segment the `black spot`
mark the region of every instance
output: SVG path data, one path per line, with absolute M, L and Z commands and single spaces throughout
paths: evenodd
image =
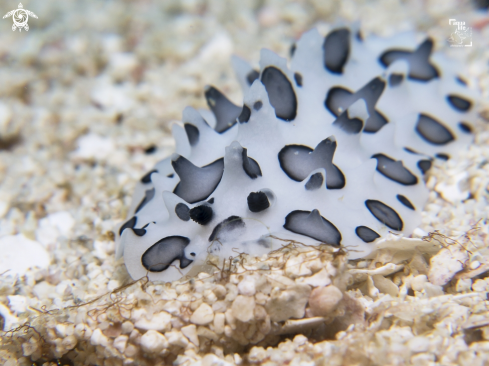
M 415 208 L 412 204 L 405 196 L 401 195 L 396 195 L 397 198 L 403 205 L 412 210 L 415 210 Z
M 178 259 L 180 262 L 180 268 L 183 269 L 190 265 L 193 261 L 185 257 L 184 248 L 190 243 L 190 239 L 182 236 L 170 236 L 160 240 L 149 248 L 145 252 L 142 256 L 141 261 L 142 265 L 150 272 L 161 272 L 169 268 L 174 261 Z
M 303 85 L 303 81 L 302 76 L 301 74 L 296 72 L 295 74 L 294 72 L 294 78 L 296 82 L 296 84 L 300 87 L 304 86 Z
M 173 178 L 174 176 L 174 174 L 172 173 L 170 174 L 168 174 L 167 177 L 169 178 Z
M 314 190 L 319 189 L 322 185 L 324 181 L 324 179 L 323 175 L 319 172 L 312 175 L 311 176 L 308 182 L 306 183 L 305 188 L 307 190 Z
M 366 200 L 365 202 L 366 206 L 375 218 L 388 227 L 394 230 L 401 231 L 403 227 L 403 223 L 399 215 L 390 207 L 379 201 L 375 200 Z
M 189 254 L 194 257 L 196 256 L 196 253 L 192 252 Z
M 357 34 L 355 35 L 357 40 L 363 42 L 363 36 L 361 30 L 359 30 L 355 33 Z
M 341 245 L 341 234 L 333 224 L 320 215 L 319 211 L 315 209 L 312 211 L 306 211 L 296 210 L 288 214 L 285 220 L 284 228 L 290 231 L 298 234 L 307 236 L 324 243 L 337 246 Z
M 178 203 L 175 208 L 175 212 L 178 217 L 182 220 L 184 221 L 188 221 L 190 220 L 189 207 L 186 205 L 182 203 Z
M 323 44 L 323 49 L 324 65 L 330 72 L 338 74 L 343 73 L 343 69 L 348 59 L 350 51 L 350 31 L 345 28 L 338 29 L 331 32 L 327 35 Z
M 296 43 L 292 44 L 289 50 L 289 53 L 290 57 L 293 57 L 295 53 L 296 49 L 296 44 L 294 44 Z
M 194 221 L 201 225 L 206 225 L 212 220 L 213 216 L 213 212 L 212 208 L 206 205 L 202 205 L 195 207 L 190 210 L 190 218 Z
M 328 92 L 325 101 L 325 106 L 334 116 L 338 117 L 346 112 L 347 108 L 359 99 L 363 99 L 366 104 L 369 116 L 365 124 L 364 132 L 372 133 L 376 132 L 389 121 L 379 112 L 375 108 L 377 102 L 385 89 L 385 82 L 380 78 L 374 78 L 368 83 L 355 93 L 340 87 L 333 87 Z M 344 118 L 349 118 L 346 114 L 342 119 L 344 122 Z M 356 122 L 356 129 L 358 129 L 358 122 Z
M 124 115 L 122 113 L 118 113 L 120 114 L 117 114 L 116 119 L 116 124 L 121 124 L 124 118 Z
M 422 172 L 424 174 L 431 168 L 432 164 L 433 163 L 429 160 L 419 160 L 417 164 L 419 168 Z
M 464 122 L 460 122 L 458 125 L 461 130 L 466 133 L 471 133 L 472 131 L 472 127 L 468 124 Z
M 157 149 L 155 145 L 150 145 L 149 147 L 144 150 L 145 154 L 153 154 Z
M 216 124 L 215 129 L 218 133 L 222 133 L 226 131 L 234 125 L 241 111 L 241 107 L 235 105 L 224 96 L 220 91 L 213 87 L 208 87 L 205 92 L 205 96 L 209 107 L 215 116 L 216 120 Z
M 449 160 L 449 155 L 442 153 L 438 153 L 434 155 L 438 158 L 445 161 Z
M 270 207 L 270 203 L 266 194 L 265 193 L 260 191 L 261 192 L 252 192 L 248 195 L 247 200 L 248 206 L 250 211 L 253 212 L 259 212 L 264 210 Z
M 210 243 L 211 242 L 215 240 L 219 240 L 219 235 L 223 233 L 226 233 L 237 229 L 246 227 L 244 222 L 240 217 L 236 216 L 230 216 L 217 225 L 216 226 L 213 230 L 209 238 Z
M 195 146 L 198 143 L 200 134 L 198 128 L 191 124 L 187 123 L 185 123 L 184 126 L 189 142 L 191 146 Z
M 243 147 L 242 152 L 242 160 L 243 168 L 246 174 L 252 179 L 256 179 L 258 176 L 262 176 L 262 173 L 259 164 L 253 159 L 248 157 L 247 154 L 247 149 Z
M 208 165 L 199 168 L 183 157 L 181 156 L 176 160 L 171 162 L 176 174 L 180 177 L 180 181 L 174 190 L 175 194 L 189 203 L 194 203 L 205 200 L 212 194 L 222 178 L 224 167 L 223 157 Z
M 281 167 L 288 177 L 296 181 L 302 181 L 307 178 L 312 171 L 323 167 L 326 171 L 326 185 L 328 189 L 339 189 L 345 187 L 345 177 L 339 168 L 332 163 L 333 158 L 336 147 L 336 141 L 329 138 L 320 142 L 314 150 L 306 146 L 298 145 L 287 145 L 280 151 L 278 156 Z
M 362 129 L 364 124 L 362 120 L 358 118 L 354 118 L 350 119 L 347 114 L 346 112 L 342 114 L 333 122 L 334 126 L 338 127 L 348 134 L 355 134 L 360 133 Z
M 141 228 L 132 228 L 133 232 L 138 236 L 140 236 L 140 237 L 145 235 L 146 234 L 146 230 L 145 229 L 149 224 L 149 223 L 147 224 Z
M 119 235 L 122 235 L 122 232 L 126 229 L 130 228 L 133 229 L 137 222 L 137 218 L 138 217 L 134 216 L 122 225 L 119 231 Z
M 137 207 L 135 213 L 137 213 L 154 197 L 155 193 L 155 188 L 150 189 L 145 191 L 145 196 L 138 206 Z
M 249 85 L 251 86 L 255 80 L 259 78 L 259 72 L 256 70 L 252 70 L 247 74 L 246 79 Z
M 375 241 L 376 239 L 380 237 L 380 235 L 373 230 L 365 226 L 358 226 L 355 230 L 356 235 L 365 242 L 368 243 Z
M 371 157 L 377 159 L 377 169 L 381 174 L 390 179 L 394 181 L 403 185 L 413 185 L 417 184 L 418 180 L 416 176 L 411 173 L 408 169 L 404 167 L 402 161 L 397 161 L 383 154 L 376 154 Z
M 401 59 L 407 61 L 409 64 L 409 78 L 412 79 L 422 81 L 427 81 L 439 77 L 439 73 L 435 66 L 430 63 L 429 59 L 433 46 L 433 41 L 428 38 L 414 51 L 410 51 L 395 49 L 386 51 L 381 55 L 379 60 L 384 67 L 387 67 L 394 62 Z
M 459 76 L 457 76 L 456 79 L 456 81 L 465 86 L 467 86 L 467 81 L 461 77 Z
M 468 100 L 458 96 L 454 95 L 448 95 L 447 98 L 448 103 L 455 109 L 459 111 L 464 112 L 468 111 L 471 107 L 472 103 Z
M 262 73 L 261 80 L 267 91 L 270 103 L 274 108 L 277 117 L 286 121 L 291 121 L 296 117 L 297 109 L 297 99 L 292 85 L 285 75 L 279 69 L 270 66 L 264 69 Z
M 216 199 L 212 198 L 207 201 L 207 202 L 211 204 L 213 204 L 215 200 Z
M 399 85 L 403 80 L 404 76 L 401 74 L 394 74 L 394 73 L 389 76 L 389 84 L 391 87 L 395 87 Z
M 152 173 L 158 172 L 158 170 L 153 170 L 149 172 L 142 177 L 141 180 L 142 183 L 146 184 L 151 182 L 151 177 L 150 177 Z
M 419 153 L 412 149 L 407 147 L 402 148 L 407 152 L 412 154 L 419 155 Z
M 429 116 L 424 114 L 420 114 L 418 120 L 416 127 L 416 130 L 421 137 L 428 142 L 437 145 L 443 145 L 448 143 L 454 140 L 454 137 L 450 131 L 440 122 Z
M 254 103 L 253 108 L 254 110 L 258 111 L 262 108 L 263 104 L 261 101 L 258 101 Z
M 248 106 L 244 105 L 243 106 L 242 111 L 238 117 L 238 121 L 241 123 L 246 123 L 248 122 L 251 115 L 251 112 Z

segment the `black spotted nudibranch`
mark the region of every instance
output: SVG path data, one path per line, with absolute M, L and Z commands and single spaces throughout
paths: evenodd
M 289 68 L 286 60 L 265 49 L 261 51 L 260 71 L 255 70 L 244 61 L 235 56 L 233 63 L 244 92 L 244 106 L 236 106 L 214 87 L 208 87 L 205 92 L 210 111 L 196 111 L 188 106 L 183 112 L 183 123 L 175 123 L 171 129 L 176 142 L 176 153 L 160 162 L 142 178 L 136 189 L 129 219 L 118 229 L 117 256 L 123 257 L 130 275 L 135 279 L 148 275 L 151 280 L 171 281 L 196 272 L 210 253 L 226 259 L 240 251 L 261 256 L 282 244 L 269 235 L 310 244 L 326 243 L 347 248 L 351 258 L 363 257 L 372 251 L 375 240 L 389 232 L 410 234 L 421 222 L 421 212 L 429 194 L 422 177 L 435 159 L 446 159 L 471 142 L 477 93 L 469 89 L 457 73 L 458 67 L 440 54 L 432 52 L 433 42 L 429 38 L 418 44 L 413 33 L 403 34 L 390 39 L 372 37 L 364 40 L 359 33 L 347 28 L 336 28 L 323 38 L 315 29 L 305 33 L 293 48 Z

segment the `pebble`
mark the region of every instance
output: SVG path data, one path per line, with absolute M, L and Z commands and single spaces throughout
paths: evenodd
M 212 309 L 208 304 L 204 303 L 202 303 L 194 312 L 190 318 L 190 321 L 195 324 L 199 325 L 203 325 L 208 324 L 213 321 L 214 317 L 214 313 Z
M 6 276 L 13 276 L 17 275 L 21 276 L 25 275 L 29 268 L 35 267 L 42 268 L 46 268 L 49 266 L 51 259 L 45 248 L 38 242 L 27 238 L 22 234 L 15 235 L 8 235 L 0 238 L 0 273 L 5 273 Z
M 162 334 L 155 330 L 148 330 L 145 334 L 141 335 L 140 344 L 143 350 L 144 351 L 150 353 L 160 353 L 169 346 L 169 342 L 166 337 Z
M 142 310 L 144 311 L 137 312 L 141 315 L 135 320 L 134 327 L 142 330 L 154 330 L 163 332 L 170 330 L 171 326 L 171 320 L 172 318 L 170 314 L 166 312 L 159 312 L 154 314 L 148 319 L 146 315 L 146 311 Z M 133 312 L 133 317 L 134 315 L 136 312 Z
M 255 286 L 255 282 L 253 278 L 249 276 L 248 276 L 238 284 L 238 291 L 241 295 L 248 296 L 254 296 L 256 292 Z
M 238 295 L 234 301 L 231 308 L 233 317 L 245 323 L 249 321 L 253 318 L 255 306 L 255 300 L 253 296 L 248 296 Z
M 166 332 L 165 335 L 170 345 L 179 347 L 184 348 L 188 345 L 189 342 L 187 338 L 181 332 L 177 330 L 174 330 L 170 332 Z
M 327 316 L 331 314 L 336 308 L 343 297 L 342 293 L 337 287 L 333 285 L 328 286 L 315 288 L 311 293 L 309 297 L 309 306 L 312 313 L 316 316 Z
M 194 345 L 198 347 L 199 345 L 199 341 L 197 333 L 197 329 L 195 325 L 192 324 L 181 328 L 181 330 L 182 334 L 190 340 Z
M 270 316 L 270 320 L 278 322 L 287 320 L 291 318 L 302 318 L 304 315 L 305 309 L 311 290 L 310 286 L 306 285 L 296 284 L 289 287 L 284 291 L 279 290 L 273 291 L 270 298 L 265 305 L 267 312 Z

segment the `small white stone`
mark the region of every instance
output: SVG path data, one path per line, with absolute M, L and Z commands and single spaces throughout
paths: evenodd
M 243 322 L 248 322 L 253 318 L 254 314 L 255 302 L 254 297 L 248 296 L 238 295 L 234 301 L 231 308 L 233 316 L 237 319 Z
M 74 349 L 77 343 L 77 340 L 75 336 L 74 335 L 70 335 L 66 337 L 65 337 L 62 342 L 62 346 L 67 350 L 71 350 Z
M 95 329 L 92 334 L 90 339 L 90 343 L 95 346 L 99 345 L 104 347 L 108 345 L 109 343 L 109 339 L 104 335 L 100 329 Z
M 202 303 L 195 311 L 192 315 L 190 319 L 191 322 L 198 325 L 204 325 L 209 323 L 213 321 L 214 317 L 214 313 L 212 309 L 208 304 L 204 303 Z
M 302 277 L 297 280 L 295 280 L 299 283 L 310 285 L 313 287 L 322 287 L 327 286 L 332 283 L 331 282 L 329 275 L 325 268 L 323 269 L 318 272 L 312 276 L 306 278 Z
M 181 331 L 185 337 L 187 337 L 192 343 L 198 347 L 199 345 L 199 341 L 197 333 L 197 329 L 195 325 L 192 324 L 181 328 Z
M 253 278 L 249 276 L 246 276 L 238 285 L 238 291 L 241 295 L 248 296 L 254 296 L 256 292 L 255 287 L 255 282 Z
M 189 342 L 187 338 L 181 332 L 177 330 L 174 330 L 170 332 L 166 332 L 165 335 L 169 343 L 173 346 L 175 346 L 185 348 L 188 344 Z
M 214 319 L 214 329 L 217 334 L 221 334 L 224 332 L 225 320 L 225 314 L 223 313 L 216 313 Z
M 103 137 L 93 133 L 92 133 L 79 137 L 77 143 L 79 148 L 73 153 L 74 157 L 81 159 L 104 159 L 108 157 L 115 149 L 115 145 L 110 137 Z
M 148 321 L 145 311 L 134 323 L 134 327 L 143 330 L 154 330 L 162 332 L 167 331 L 171 329 L 171 316 L 169 313 L 162 311 L 163 312 L 156 313 L 152 315 Z
M 7 296 L 9 303 L 9 307 L 14 314 L 22 313 L 26 311 L 27 307 L 27 299 L 25 296 L 19 295 L 10 295 L 8 296 Z
M 331 285 L 326 287 L 319 287 L 314 289 L 311 293 L 309 299 L 309 306 L 312 312 L 316 316 L 328 316 L 337 306 L 343 297 L 342 293 L 335 285 Z
M 159 353 L 169 346 L 169 342 L 166 337 L 162 334 L 155 330 L 149 330 L 141 336 L 140 343 L 141 346 L 144 351 L 150 353 Z
M 294 286 L 290 286 L 284 291 L 277 289 L 277 291 L 272 291 L 270 298 L 267 302 L 265 307 L 272 321 L 276 321 L 277 322 L 287 320 L 291 318 L 302 318 L 305 312 L 305 308 L 311 291 L 310 285 L 295 284 Z
M 428 275 L 429 281 L 433 284 L 442 286 L 448 283 L 452 279 L 455 274 L 463 269 L 464 264 L 468 261 L 469 257 L 466 249 L 465 249 L 459 245 L 451 245 L 450 247 L 442 249 L 439 253 L 432 257 L 430 261 L 430 267 Z
M 5 273 L 5 276 L 13 276 L 17 274 L 21 276 L 25 274 L 29 268 L 35 267 L 42 268 L 47 268 L 50 263 L 50 256 L 44 247 L 39 243 L 27 238 L 22 234 L 16 235 L 8 235 L 0 238 L 0 253 L 2 253 L 0 257 L 0 273 Z
M 126 335 L 120 335 L 114 339 L 113 345 L 120 353 L 124 353 L 127 343 L 129 337 Z

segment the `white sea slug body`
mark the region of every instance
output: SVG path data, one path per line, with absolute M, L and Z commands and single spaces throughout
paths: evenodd
M 204 264 L 209 253 L 226 259 L 240 252 L 260 255 L 280 247 L 281 243 L 271 236 L 313 244 L 325 243 L 346 248 L 351 258 L 363 257 L 372 250 L 374 241 L 390 231 L 410 235 L 420 222 L 420 213 L 429 195 L 422 178 L 435 158 L 446 159 L 471 142 L 475 110 L 476 94 L 468 89 L 454 66 L 440 55 L 432 52 L 433 44 L 429 38 L 417 44 L 413 34 L 403 34 L 391 39 L 370 38 L 363 40 L 359 33 L 347 28 L 336 28 L 323 38 L 315 29 L 305 33 L 293 49 L 289 68 L 286 60 L 267 50 L 262 50 L 259 73 L 242 60 L 234 57 L 233 63 L 244 92 L 244 106 L 235 106 L 213 86 L 205 92 L 210 111 L 197 111 L 188 107 L 183 111 L 183 123 L 173 124 L 172 131 L 177 145 L 175 154 L 159 162 L 138 184 L 130 217 L 119 229 L 117 256 L 123 256 L 130 275 L 136 279 L 148 275 L 151 280 L 172 281 Z

